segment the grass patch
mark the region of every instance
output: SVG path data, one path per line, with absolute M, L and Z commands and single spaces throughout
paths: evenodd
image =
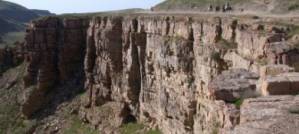
M 27 129 L 31 128 L 34 124 L 34 122 L 29 121 L 25 121 L 21 118 L 20 113 L 20 105 L 18 101 L 20 96 L 22 92 L 22 84 L 21 84 L 23 76 L 24 76 L 26 67 L 24 63 L 18 66 L 19 67 L 12 68 L 3 73 L 3 78 L 0 78 L 1 79 L 5 78 L 9 78 L 13 79 L 8 81 L 4 84 L 11 84 L 13 85 L 8 89 L 2 88 L 0 88 L 0 133 L 2 134 L 9 133 L 16 134 L 20 134 L 25 133 Z M 4 85 L 0 85 L 0 87 L 5 87 Z M 11 83 L 14 83 L 15 80 L 15 85 Z
M 90 125 L 89 127 L 88 124 L 83 123 L 77 116 L 73 116 L 72 118 L 71 116 L 71 124 L 69 128 L 65 130 L 63 134 L 98 134 L 99 132 L 91 128 L 90 129 Z
M 16 41 L 17 42 L 23 42 L 25 37 L 25 33 L 23 32 L 12 32 L 5 34 L 2 38 L 3 42 L 1 44 L 0 42 L 0 47 L 3 48 L 4 46 L 8 46 L 13 47 Z
M 145 133 L 148 134 L 162 134 L 162 132 L 158 129 L 153 129 L 155 130 L 152 129 L 147 132 Z
M 162 134 L 162 133 L 159 129 L 155 129 L 145 130 L 146 126 L 142 125 L 144 124 L 133 123 L 130 123 L 122 125 L 122 127 L 120 129 L 120 133 L 123 134 Z
M 139 132 L 140 130 L 141 132 L 143 128 L 144 129 L 145 126 L 141 124 L 133 123 L 127 123 L 129 124 L 124 124 L 121 128 L 120 130 L 121 134 L 135 134 Z

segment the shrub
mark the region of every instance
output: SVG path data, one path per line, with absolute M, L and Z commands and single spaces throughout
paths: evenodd
M 240 108 L 244 100 L 243 99 L 239 99 L 235 101 L 234 104 L 237 108 Z

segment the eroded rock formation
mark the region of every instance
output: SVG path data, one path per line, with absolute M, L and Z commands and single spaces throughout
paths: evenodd
M 281 30 L 274 30 L 278 26 L 267 23 L 263 23 L 257 28 L 250 20 L 227 17 L 196 16 L 192 17 L 153 15 L 135 15 L 131 16 L 101 16 L 90 19 L 69 19 L 49 18 L 33 22 L 28 29 L 25 43 L 28 75 L 24 78 L 25 84 L 25 91 L 30 91 L 25 97 L 23 112 L 28 117 L 46 102 L 47 94 L 53 87 L 70 80 L 84 80 L 86 91 L 82 100 L 82 106 L 79 113 L 82 119 L 91 124 L 104 133 L 110 133 L 124 123 L 135 121 L 147 124 L 151 127 L 159 127 L 163 133 L 179 134 L 190 133 L 219 133 L 232 132 L 236 125 L 236 132 L 244 128 L 246 109 L 258 108 L 257 103 L 264 98 L 250 99 L 241 106 L 234 103 L 244 99 L 261 95 L 260 83 L 269 82 L 267 76 L 261 76 L 260 81 L 258 74 L 263 74 L 262 67 L 266 65 L 284 64 L 296 68 L 288 70 L 298 70 L 299 56 L 298 50 L 292 47 L 292 43 L 288 41 L 288 31 L 282 30 L 287 26 L 282 26 Z M 278 71 L 282 73 L 287 72 L 285 68 Z M 82 72 L 86 75 L 75 75 Z M 293 101 L 286 101 L 286 103 L 293 103 Z M 292 114 L 297 119 L 298 115 Z M 253 110 L 252 116 L 256 115 Z M 266 70 L 265 75 L 270 72 Z
M 82 80 L 77 77 L 84 73 L 83 68 L 84 64 L 83 64 L 85 52 L 86 42 L 86 30 L 88 26 L 88 21 L 81 19 L 73 19 L 61 20 L 57 18 L 46 18 L 48 19 L 40 20 L 34 22 L 28 27 L 25 45 L 25 59 L 28 64 L 27 67 L 27 73 L 24 79 L 24 87 L 31 90 L 26 90 L 24 96 L 24 103 L 22 109 L 23 113 L 27 116 L 30 116 L 44 104 L 47 103 L 48 98 L 47 95 L 52 88 L 69 80 Z

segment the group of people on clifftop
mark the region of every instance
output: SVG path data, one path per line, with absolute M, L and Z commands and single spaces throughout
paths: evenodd
M 223 12 L 232 11 L 233 9 L 228 1 L 227 3 L 221 6 L 216 6 L 214 7 L 213 5 L 209 5 L 208 11 L 212 12 L 213 11 L 219 12 L 222 11 Z

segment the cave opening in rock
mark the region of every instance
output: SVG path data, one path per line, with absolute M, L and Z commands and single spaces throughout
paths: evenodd
M 126 116 L 123 121 L 124 124 L 132 123 L 136 123 L 137 121 L 136 117 L 130 114 Z

